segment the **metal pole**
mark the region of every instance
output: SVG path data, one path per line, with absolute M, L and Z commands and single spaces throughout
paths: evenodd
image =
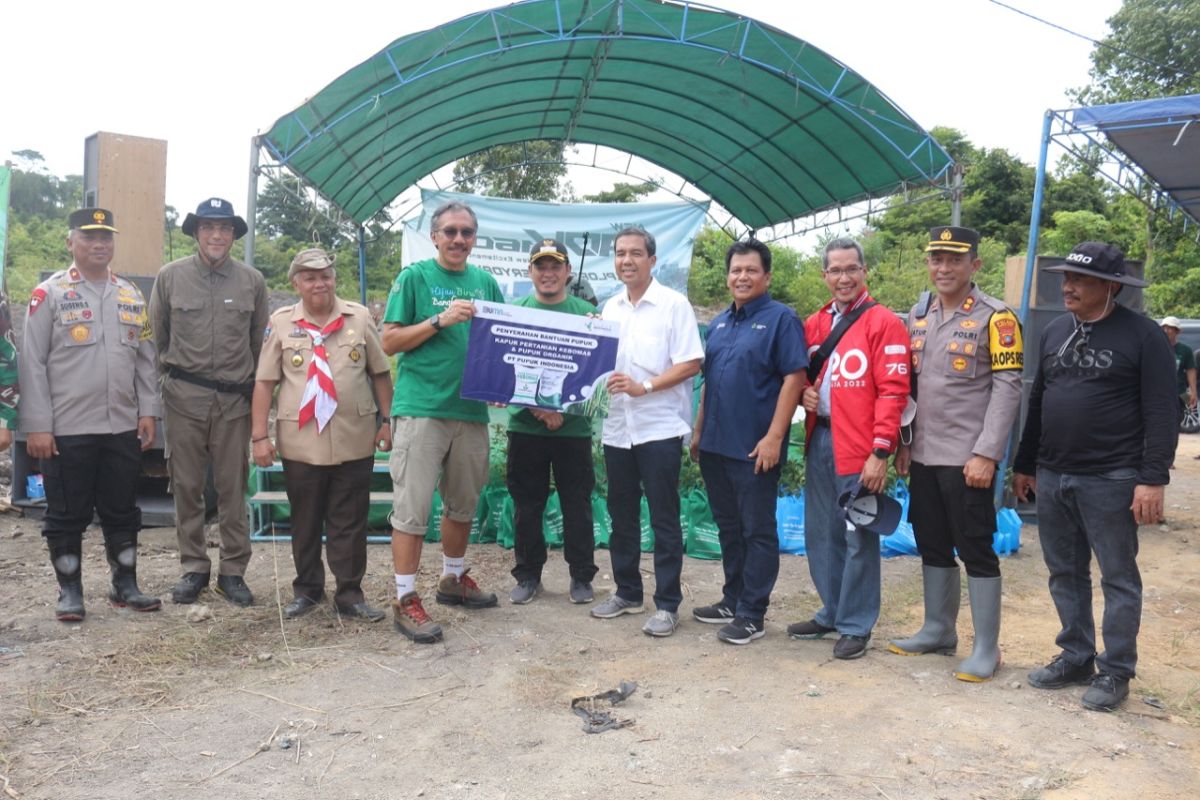
M 1037 248 L 1039 235 L 1039 223 L 1044 191 L 1048 147 L 1050 139 L 1051 125 L 1054 114 L 1053 110 L 1047 110 L 1045 114 L 1032 206 L 1026 265 L 1023 283 L 1022 297 L 1019 318 L 1023 325 L 1027 320 L 1031 291 L 1036 263 Z
M 367 302 L 366 287 L 366 254 L 365 231 L 364 226 L 360 223 L 358 226 L 357 236 L 358 240 L 358 260 L 360 292 L 360 302 L 365 306 Z
M 964 166 L 960 163 L 956 163 L 952 170 L 952 187 L 951 196 L 952 204 L 951 225 L 956 226 L 961 226 L 961 210 L 963 191 L 963 182 Z
M 251 141 L 251 151 L 248 181 L 247 214 L 248 229 L 245 237 L 244 252 L 244 260 L 247 265 L 253 267 L 254 263 L 257 201 L 257 191 L 259 168 L 259 159 L 260 145 L 259 136 L 254 136 Z

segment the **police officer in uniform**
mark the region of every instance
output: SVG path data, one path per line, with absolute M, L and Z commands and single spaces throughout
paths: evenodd
M 923 569 L 925 616 L 923 628 L 910 638 L 891 641 L 889 651 L 903 655 L 930 653 L 954 654 L 957 644 L 956 622 L 960 603 L 960 576 L 955 550 L 966 567 L 975 638 L 972 654 L 958 665 L 954 675 L 962 681 L 988 681 L 1000 665 L 999 636 L 1001 592 L 999 561 L 991 545 L 996 522 L 993 494 L 997 463 L 1001 461 L 1020 405 L 1023 350 L 1019 320 L 1001 301 L 982 292 L 971 279 L 980 268 L 978 232 L 965 227 L 933 227 L 925 253 L 934 292 L 926 292 L 908 316 L 912 370 L 912 394 L 916 400 L 916 415 L 911 427 L 911 444 L 900 447 L 895 461 L 898 474 L 911 474 L 911 517 Z
M 159 408 L 155 384 L 154 350 L 144 297 L 133 283 L 110 272 L 116 230 L 110 210 L 87 207 L 70 214 L 67 246 L 74 259 L 71 266 L 38 285 L 32 293 L 23 335 L 19 374 L 24 396 L 20 405 L 20 427 L 26 432 L 28 456 L 41 461 L 47 504 L 42 528 L 60 589 L 55 618 L 65 622 L 82 620 L 85 614 L 81 577 L 82 533 L 98 514 L 112 576 L 109 599 L 113 605 L 141 611 L 158 610 L 161 600 L 141 593 L 136 580 L 137 541 L 142 515 L 136 504 L 136 485 L 141 466 L 141 452 L 152 444 Z
M 292 550 L 297 576 L 293 582 L 294 599 L 283 608 L 284 617 L 293 618 L 309 613 L 324 597 L 325 575 L 321 559 L 321 533 L 325 533 L 328 562 L 336 580 L 334 607 L 338 615 L 377 622 L 386 614 L 366 604 L 361 585 L 367 564 L 366 533 L 375 448 L 391 449 L 390 422 L 377 423 L 378 408 L 390 408 L 393 393 L 389 363 L 370 312 L 363 306 L 336 297 L 334 258 L 318 247 L 300 251 L 292 261 L 288 275 L 302 302 L 278 309 L 271 317 L 257 371 L 251 416 L 252 449 L 256 464 L 265 468 L 273 463 L 277 452 L 268 432 L 268 418 L 275 387 L 279 386 L 276 434 L 292 516 Z

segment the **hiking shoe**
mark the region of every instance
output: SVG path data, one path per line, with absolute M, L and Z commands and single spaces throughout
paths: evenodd
M 761 638 L 765 633 L 763 623 L 736 616 L 730 623 L 723 626 L 717 633 L 717 638 L 722 641 L 736 645 L 748 644 L 755 639 Z
M 649 636 L 660 637 L 666 637 L 671 635 L 675 630 L 678 624 L 678 614 L 660 609 L 655 612 L 646 622 L 643 626 L 642 631 Z
M 821 639 L 827 634 L 836 632 L 836 628 L 824 626 L 818 623 L 814 619 L 791 624 L 787 628 L 787 633 L 791 638 L 800 640 L 815 639 Z
M 865 655 L 870 637 L 846 634 L 841 636 L 836 644 L 835 643 L 833 654 L 836 659 L 846 660 L 856 659 Z
M 1054 657 L 1049 664 L 1028 674 L 1027 681 L 1033 687 L 1043 689 L 1058 689 L 1073 685 L 1087 684 L 1091 682 L 1094 674 L 1094 658 L 1090 658 L 1082 665 L 1074 665 L 1065 660 L 1064 654 L 1060 653 Z
M 424 609 L 419 596 L 416 592 L 409 592 L 399 599 L 392 601 L 395 630 L 404 635 L 415 643 L 431 644 L 443 640 L 443 632 L 440 626 L 432 621 Z
M 210 577 L 208 573 L 200 573 L 190 572 L 184 574 L 176 585 L 171 589 L 172 601 L 177 604 L 190 604 L 195 603 L 199 595 L 208 585 Z
M 1095 676 L 1082 698 L 1082 705 L 1089 710 L 1112 712 L 1125 700 L 1129 693 L 1129 680 L 1116 677 L 1110 674 L 1102 672 Z
M 242 607 L 247 607 L 253 604 L 253 596 L 242 576 L 224 575 L 218 575 L 217 584 L 215 589 L 216 593 L 226 598 L 230 603 Z
M 542 587 L 541 582 L 536 580 L 524 580 L 519 582 L 510 592 L 509 598 L 511 603 L 520 605 L 530 603 L 540 591 Z
M 493 607 L 499 603 L 494 593 L 484 593 L 473 579 L 469 575 L 469 569 L 463 572 L 461 576 L 450 574 L 443 575 L 439 581 L 435 597 L 437 603 L 445 605 L 461 605 L 469 609 L 477 609 Z
M 625 600 L 614 593 L 614 594 L 591 610 L 591 616 L 602 619 L 609 619 L 617 617 L 623 614 L 635 614 L 644 612 L 644 607 L 642 603 Z
M 698 622 L 713 624 L 723 624 L 732 622 L 735 618 L 733 610 L 727 606 L 722 601 L 714 604 L 693 609 L 693 616 Z
M 569 595 L 570 602 L 576 604 L 585 604 L 593 602 L 594 598 L 594 593 L 592 583 L 572 578 L 570 582 Z

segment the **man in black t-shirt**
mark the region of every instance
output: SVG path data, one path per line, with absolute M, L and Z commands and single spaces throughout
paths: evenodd
M 1046 269 L 1064 274 L 1062 292 L 1069 313 L 1050 322 L 1040 338 L 1040 360 L 1030 396 L 1025 427 L 1014 465 L 1014 493 L 1025 501 L 1036 491 L 1039 534 L 1049 575 L 1049 589 L 1063 627 L 1055 641 L 1063 651 L 1046 666 L 1028 674 L 1030 685 L 1053 690 L 1074 684 L 1091 684 L 1081 700 L 1086 708 L 1111 712 L 1124 700 L 1135 672 L 1143 590 L 1136 561 L 1138 525 L 1159 521 L 1178 429 L 1172 352 L 1155 322 L 1114 302 L 1122 286 L 1146 287 L 1147 283 L 1125 274 L 1124 256 L 1118 248 L 1097 241 L 1079 244 L 1061 266 Z M 1102 628 L 1106 651 L 1096 655 L 1089 552 L 1094 553 L 1101 573 L 1104 604 Z

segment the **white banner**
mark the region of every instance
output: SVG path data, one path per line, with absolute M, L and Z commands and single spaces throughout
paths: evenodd
M 686 294 L 693 244 L 707 210 L 707 203 L 644 203 L 566 204 L 511 200 L 468 194 L 422 190 L 422 214 L 403 224 L 402 260 L 405 265 L 437 256 L 430 235 L 430 220 L 434 209 L 453 199 L 469 204 L 478 217 L 479 229 L 469 262 L 492 273 L 508 300 L 520 298 L 533 291 L 528 276 L 528 255 L 533 245 L 546 237 L 562 241 L 570 254 L 573 275 L 584 274 L 601 303 L 622 288 L 613 266 L 614 235 L 628 225 L 641 226 L 656 238 L 657 260 L 652 274 L 663 284 Z M 588 233 L 587 252 L 583 252 L 584 233 Z

